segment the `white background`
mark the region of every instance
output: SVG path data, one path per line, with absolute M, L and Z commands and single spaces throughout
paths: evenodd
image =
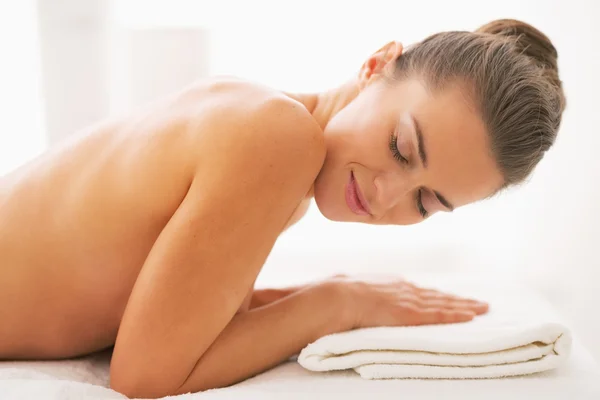
M 367 55 L 394 38 L 407 45 L 439 30 L 473 30 L 492 19 L 510 17 L 524 20 L 544 31 L 558 48 L 560 72 L 569 101 L 558 140 L 527 184 L 489 201 L 458 210 L 451 215 L 439 215 L 415 227 L 380 227 L 328 222 L 313 205 L 306 218 L 281 237 L 259 281 L 262 286 L 297 279 L 307 279 L 340 271 L 355 272 L 382 271 L 401 274 L 411 272 L 483 274 L 490 278 L 523 281 L 540 291 L 560 309 L 590 350 L 600 359 L 600 293 L 600 218 L 597 211 L 600 200 L 599 126 L 600 56 L 598 52 L 600 5 L 592 0 L 560 1 L 378 1 L 350 3 L 333 1 L 248 1 L 50 0 L 12 2 L 0 0 L 0 174 L 10 170 L 65 136 L 112 113 L 121 112 L 211 74 L 232 74 L 285 90 L 307 92 L 328 89 L 354 75 Z

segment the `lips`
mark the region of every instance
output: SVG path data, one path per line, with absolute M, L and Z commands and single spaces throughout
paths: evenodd
M 354 177 L 353 172 L 351 172 L 349 181 L 345 188 L 345 196 L 346 202 L 351 211 L 358 215 L 370 215 L 367 203 L 361 193 L 357 183 Z

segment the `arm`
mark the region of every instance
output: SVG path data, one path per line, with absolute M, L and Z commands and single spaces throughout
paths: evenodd
M 356 328 L 375 326 L 397 326 L 465 322 L 487 310 L 487 304 L 432 290 L 421 288 L 401 279 L 382 278 L 384 284 L 337 275 L 329 279 L 316 283 L 279 289 L 266 289 L 257 291 L 264 305 L 236 315 L 203 356 L 185 385 L 178 389 L 178 394 L 230 385 L 257 374 L 299 353 L 302 348 L 323 336 Z
M 261 307 L 279 300 L 289 296 L 294 293 L 302 289 L 307 285 L 293 287 L 279 288 L 257 289 L 253 291 L 248 307 L 245 311 L 250 310 Z
M 232 320 L 245 296 L 250 289 L 273 245 L 297 204 L 301 201 L 320 169 L 324 156 L 323 135 L 306 111 L 283 100 L 256 101 L 258 110 L 216 119 L 221 125 L 211 127 L 214 131 L 203 145 L 212 150 L 199 168 L 184 200 L 159 236 L 146 260 L 133 289 L 120 326 L 111 365 L 111 387 L 132 397 L 158 397 L 186 390 L 194 391 L 208 387 L 212 382 L 203 382 L 203 370 L 212 366 L 204 363 L 203 356 Z M 282 347 L 277 354 L 287 353 Z M 225 379 L 231 383 L 234 375 Z M 237 328 L 229 332 L 242 332 Z
M 351 320 L 344 310 L 344 300 L 335 294 L 342 292 L 333 285 L 325 283 L 308 287 L 280 300 L 235 316 L 199 361 L 186 383 L 176 390 L 178 394 L 231 385 L 273 367 L 300 352 L 303 347 L 323 336 L 351 328 Z

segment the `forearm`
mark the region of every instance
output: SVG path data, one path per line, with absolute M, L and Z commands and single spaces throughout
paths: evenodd
M 322 336 L 351 328 L 348 319 L 343 311 L 341 300 L 332 285 L 315 285 L 299 291 L 274 303 L 243 313 L 237 314 L 196 364 L 189 377 L 179 389 L 178 393 L 193 392 L 230 385 L 257 374 L 276 365 L 297 353 L 308 344 Z
M 272 303 L 290 295 L 303 288 L 299 286 L 294 287 L 278 288 L 262 289 L 258 289 L 254 290 L 249 306 L 249 309 L 254 309 Z

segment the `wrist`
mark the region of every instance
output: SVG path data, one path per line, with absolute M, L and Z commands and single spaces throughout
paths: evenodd
M 331 321 L 334 329 L 338 332 L 350 330 L 355 328 L 359 319 L 359 314 L 356 302 L 356 296 L 353 295 L 353 291 L 348 282 L 340 281 L 326 281 L 319 285 L 323 292 L 324 300 L 324 304 L 331 307 L 333 316 Z

